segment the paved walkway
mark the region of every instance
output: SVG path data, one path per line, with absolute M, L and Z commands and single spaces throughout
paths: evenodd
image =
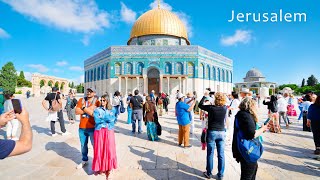
M 204 179 L 201 173 L 205 170 L 206 160 L 206 151 L 201 150 L 200 138 L 201 124 L 197 116 L 195 134 L 190 137 L 193 148 L 185 149 L 177 146 L 177 124 L 173 112 L 171 108 L 169 114 L 159 118 L 163 128 L 160 142 L 151 142 L 147 140 L 147 136 L 145 132 L 139 135 L 131 136 L 131 125 L 126 124 L 126 114 L 121 115 L 117 126 L 120 132 L 116 134 L 116 139 L 118 163 L 119 167 L 112 174 L 112 179 L 120 180 L 129 179 Z M 34 135 L 34 142 L 32 151 L 26 154 L 19 156 L 10 158 L 0 161 L 0 180 L 13 179 L 37 179 L 41 180 L 48 179 L 105 179 L 104 176 L 92 176 L 91 165 L 83 169 L 79 170 L 75 169 L 76 165 L 81 162 L 81 155 L 79 149 L 80 145 L 77 131 L 79 122 L 73 125 L 66 123 L 67 130 L 73 134 L 66 136 L 62 136 L 50 137 L 49 122 L 45 121 L 46 114 L 41 106 L 41 98 L 32 98 L 27 100 L 23 98 L 23 104 L 30 113 L 31 122 Z M 320 161 L 314 160 L 315 156 L 313 154 L 314 145 L 311 133 L 302 131 L 302 124 L 293 118 L 293 123 L 288 130 L 284 128 L 282 134 L 278 134 L 264 133 L 264 140 L 265 151 L 261 160 L 259 160 L 258 179 L 277 179 L 281 180 L 290 179 L 320 179 Z M 230 180 L 239 179 L 240 171 L 240 166 L 232 157 L 231 147 L 226 147 L 226 162 L 225 179 Z M 266 111 L 261 108 L 260 117 L 262 120 L 266 119 Z M 213 174 L 217 173 L 217 159 L 215 156 L 215 161 Z M 0 139 L 5 134 L 4 130 L 0 130 Z M 90 159 L 92 161 L 92 146 L 89 151 Z M 56 129 L 60 132 L 59 123 L 56 123 Z

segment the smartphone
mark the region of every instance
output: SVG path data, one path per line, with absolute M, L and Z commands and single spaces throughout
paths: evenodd
M 268 118 L 264 123 L 264 125 L 268 124 L 268 122 L 272 119 Z
M 18 99 L 12 99 L 11 102 L 12 100 L 13 110 L 14 108 L 14 113 L 16 113 L 20 114 L 22 112 L 22 108 L 21 101 Z

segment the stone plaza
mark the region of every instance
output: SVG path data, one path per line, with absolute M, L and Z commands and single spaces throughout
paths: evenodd
M 206 152 L 201 149 L 200 135 L 201 131 L 201 123 L 198 116 L 196 116 L 195 125 L 196 129 L 195 134 L 190 136 L 192 147 L 187 149 L 177 146 L 177 138 L 178 128 L 176 118 L 174 115 L 174 103 L 170 104 L 169 114 L 159 118 L 162 126 L 162 134 L 159 141 L 153 142 L 147 140 L 146 128 L 143 124 L 143 134 L 131 135 L 131 125 L 126 124 L 127 114 L 121 114 L 117 126 L 119 133 L 116 133 L 116 140 L 118 164 L 118 169 L 112 172 L 111 178 L 117 180 L 123 180 L 130 179 L 134 180 L 143 179 L 205 179 L 202 174 L 206 166 Z M 23 106 L 29 111 L 31 124 L 33 131 L 33 147 L 31 151 L 23 155 L 8 158 L 0 162 L 0 180 L 31 179 L 37 179 L 41 180 L 50 179 L 58 180 L 59 179 L 105 179 L 105 176 L 94 176 L 90 164 L 83 169 L 76 170 L 76 165 L 81 162 L 80 144 L 78 136 L 78 131 L 79 117 L 76 124 L 71 125 L 66 121 L 66 129 L 73 134 L 66 136 L 61 136 L 51 137 L 49 127 L 49 122 L 45 121 L 47 114 L 41 106 L 42 97 L 36 97 L 28 99 L 19 96 L 23 102 Z M 257 178 L 262 180 L 269 179 L 290 180 L 299 179 L 320 179 L 320 162 L 314 158 L 318 158 L 313 154 L 314 146 L 311 132 L 302 132 L 302 123 L 297 121 L 297 117 L 292 117 L 293 124 L 287 129 L 283 126 L 283 130 L 281 134 L 267 133 L 263 134 L 265 150 L 262 157 L 258 162 L 259 166 Z M 225 153 L 226 160 L 225 179 L 230 180 L 240 179 L 240 165 L 232 158 L 231 146 L 226 146 Z M 259 116 L 262 122 L 267 118 L 266 107 L 261 106 Z M 217 158 L 213 157 L 215 161 L 213 174 L 217 174 Z M 5 128 L 0 130 L 0 138 L 4 138 Z M 93 149 L 90 145 L 89 156 L 91 162 Z M 56 123 L 56 128 L 59 133 L 59 123 Z M 68 117 L 64 114 L 65 119 Z

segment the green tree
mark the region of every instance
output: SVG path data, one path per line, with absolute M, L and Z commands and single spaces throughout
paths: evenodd
M 311 75 L 307 80 L 307 85 L 310 86 L 316 86 L 314 85 L 318 84 L 318 80 L 316 79 L 314 75 Z
M 62 83 L 60 87 L 60 90 L 63 90 L 64 86 L 64 83 Z
M 16 70 L 13 63 L 11 62 L 9 62 L 5 64 L 0 71 L 0 87 L 3 88 L 5 93 L 15 93 L 15 88 L 17 83 L 17 79 Z
M 25 79 L 24 72 L 22 71 L 20 71 L 20 73 L 18 77 L 17 78 L 17 86 L 19 87 L 23 87 L 27 86 L 28 87 L 32 87 L 32 83 L 29 81 Z
M 45 84 L 44 80 L 41 80 L 40 83 L 40 88 L 42 88 Z
M 48 86 L 52 87 L 52 81 L 49 81 L 48 84 Z
M 54 86 L 58 88 L 59 88 L 59 83 L 57 81 Z
M 71 88 L 75 88 L 74 82 L 71 83 Z
M 301 86 L 302 87 L 306 86 L 305 85 L 305 79 L 303 78 Z
M 298 89 L 298 85 L 294 84 L 282 84 L 284 85 L 280 85 L 279 88 L 281 90 L 286 87 L 290 87 L 292 90 L 296 91 Z
M 77 92 L 80 93 L 84 93 L 84 86 L 81 82 L 80 84 L 76 86 Z

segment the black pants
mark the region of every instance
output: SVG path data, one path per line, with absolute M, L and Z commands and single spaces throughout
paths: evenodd
M 247 162 L 243 160 L 244 161 L 240 161 L 241 169 L 241 179 L 239 180 L 255 180 L 256 178 L 257 171 L 258 167 L 258 163 L 257 162 L 255 163 L 247 163 Z
M 58 120 L 60 124 L 60 126 L 62 133 L 65 133 L 66 132 L 64 118 L 63 119 L 63 114 L 62 110 L 61 110 L 57 112 Z M 54 134 L 55 134 L 55 121 L 51 121 L 50 125 L 51 127 L 51 133 Z
M 310 127 L 307 127 L 307 119 L 308 113 L 309 112 L 305 111 L 303 113 L 303 131 L 307 131 L 311 132 L 311 131 Z
M 312 120 L 311 123 L 312 130 L 315 146 L 316 148 L 320 148 L 320 120 Z

